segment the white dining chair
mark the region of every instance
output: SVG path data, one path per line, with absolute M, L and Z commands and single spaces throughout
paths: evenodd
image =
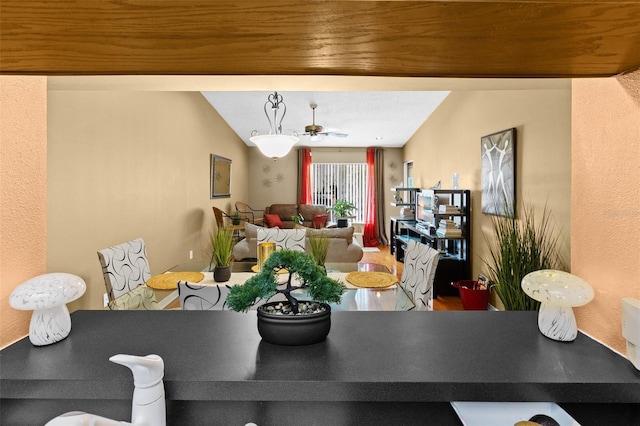
M 151 276 L 149 263 L 147 257 L 145 244 L 143 238 L 138 238 L 131 241 L 97 251 L 101 266 L 109 300 L 112 302 L 121 296 L 145 284 Z
M 433 310 L 433 283 L 439 258 L 439 252 L 429 246 L 414 240 L 410 240 L 405 251 L 405 260 L 400 285 L 415 306 L 414 310 Z
M 305 242 L 306 234 L 306 229 L 290 229 L 268 228 L 259 228 L 257 231 L 257 243 L 259 244 L 263 242 L 274 242 L 277 248 L 304 252 L 306 244 Z
M 139 285 L 139 286 L 130 291 L 123 294 L 115 299 L 108 302 L 108 307 L 112 310 L 157 310 L 161 309 L 157 303 L 154 290 L 146 285 Z
M 226 285 L 208 285 L 184 281 L 177 282 L 181 310 L 228 310 L 226 303 L 226 298 L 229 292 L 230 287 Z

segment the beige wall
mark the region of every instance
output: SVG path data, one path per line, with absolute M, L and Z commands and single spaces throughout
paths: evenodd
M 249 154 L 248 183 L 249 183 L 247 203 L 253 208 L 262 210 L 267 206 L 275 203 L 282 204 L 297 203 L 297 154 L 297 150 L 293 149 L 284 157 L 277 159 L 268 158 L 261 153 L 258 148 L 248 148 Z
M 28 334 L 31 311 L 16 311 L 9 306 L 9 297 L 14 288 L 26 280 L 46 272 L 46 211 L 47 137 L 47 77 L 26 77 L 0 76 L 0 348 Z
M 523 199 L 537 210 L 542 209 L 547 202 L 562 238 L 562 250 L 564 258 L 568 263 L 570 255 L 570 232 L 571 130 L 571 90 L 507 90 L 502 91 L 468 91 L 452 92 L 405 146 L 404 159 L 414 161 L 414 186 L 427 188 L 441 180 L 443 188 L 451 188 L 453 172 L 459 173 L 459 186 L 472 191 L 472 277 L 486 272 L 482 259 L 488 254 L 484 234 L 491 235 L 491 217 L 481 213 L 481 164 L 480 137 L 512 127 L 517 129 L 516 196 L 520 203 Z
M 632 74 L 620 78 L 578 79 L 573 81 L 572 122 L 572 141 L 573 161 L 572 182 L 572 272 L 589 282 L 595 291 L 594 301 L 575 311 L 580 329 L 624 353 L 626 344 L 621 335 L 621 299 L 625 297 L 640 299 L 640 174 L 640 70 Z
M 96 251 L 140 236 L 145 240 L 152 274 L 157 274 L 189 259 L 189 251 L 193 250 L 195 259 L 209 259 L 208 233 L 215 227 L 211 205 L 230 211 L 235 200 L 247 200 L 247 148 L 199 92 L 57 91 L 49 92 L 48 161 L 47 270 L 75 273 L 85 279 L 88 287 L 86 295 L 72 304 L 69 309 L 102 309 L 105 287 Z M 210 200 L 210 157 L 212 153 L 232 159 L 232 198 Z

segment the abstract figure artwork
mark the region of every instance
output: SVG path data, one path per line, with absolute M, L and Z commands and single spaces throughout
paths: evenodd
M 506 130 L 481 137 L 482 169 L 482 213 L 500 216 L 513 217 L 515 209 L 515 166 L 516 144 L 516 128 Z

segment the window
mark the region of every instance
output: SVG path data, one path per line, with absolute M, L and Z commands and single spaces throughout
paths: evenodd
M 356 217 L 352 220 L 357 223 L 364 223 L 366 199 L 367 163 L 311 163 L 312 200 L 313 204 L 325 205 L 329 207 L 333 206 L 336 200 L 343 199 L 351 202 L 358 208 L 352 214 Z M 336 217 L 331 219 L 335 221 Z

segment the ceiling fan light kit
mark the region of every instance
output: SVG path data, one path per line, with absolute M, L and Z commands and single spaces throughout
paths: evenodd
M 269 134 L 261 135 L 255 129 L 251 134 L 250 141 L 256 145 L 265 156 L 276 159 L 283 157 L 288 154 L 291 149 L 299 140 L 296 133 L 290 135 L 282 134 L 282 121 L 286 113 L 286 106 L 283 101 L 283 96 L 275 92 L 269 95 L 267 100 L 264 105 L 264 110 L 269 123 Z

